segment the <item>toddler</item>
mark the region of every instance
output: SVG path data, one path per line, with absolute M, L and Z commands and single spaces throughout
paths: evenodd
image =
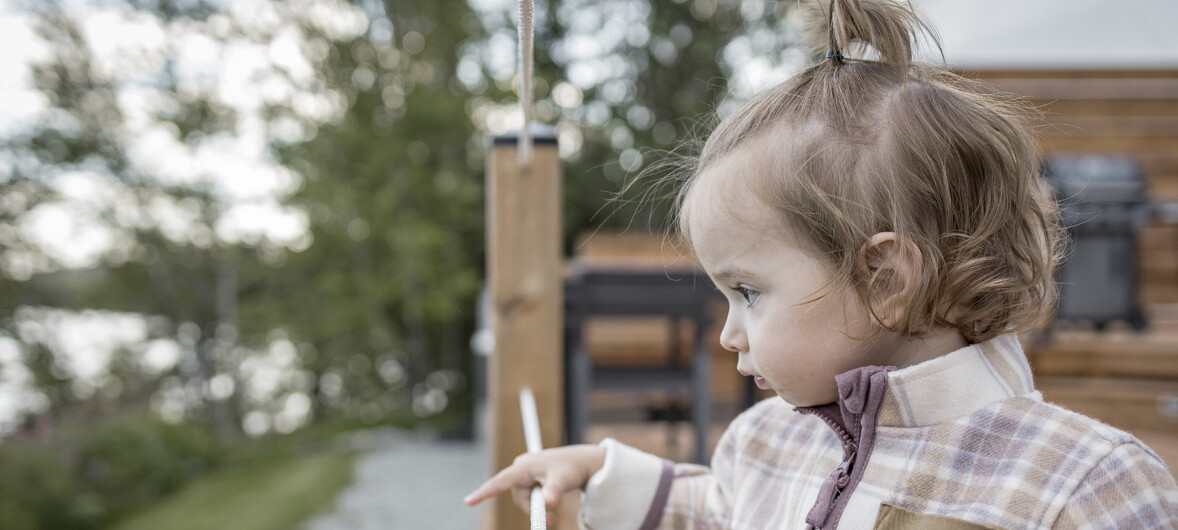
M 1042 400 L 1016 335 L 1050 319 L 1056 292 L 1052 275 L 1061 246 L 1055 205 L 1039 181 L 1035 143 L 1027 109 L 1017 101 L 987 93 L 944 68 L 912 61 L 912 46 L 922 22 L 904 4 L 883 0 L 834 0 L 827 8 L 827 59 L 760 95 L 722 122 L 708 139 L 680 195 L 679 228 L 730 305 L 720 342 L 739 356 L 738 371 L 778 395 L 741 414 L 723 434 L 709 467 L 668 462 L 611 440 L 523 455 L 466 498 L 471 506 L 508 489 L 526 512 L 529 488 L 539 484 L 550 507 L 565 491 L 584 489 L 580 525 L 592 529 L 677 528 L 1150 528 L 1178 526 L 1178 486 L 1160 458 L 1132 435 Z M 844 57 L 849 45 L 872 54 L 876 61 Z

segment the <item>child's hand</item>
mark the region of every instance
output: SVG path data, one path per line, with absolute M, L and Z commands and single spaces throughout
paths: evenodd
M 605 449 L 596 445 L 583 444 L 550 449 L 535 453 L 523 454 L 516 458 L 512 465 L 504 469 L 488 480 L 463 500 L 466 504 L 473 506 L 504 491 L 511 490 L 514 503 L 525 513 L 529 512 L 530 491 L 537 484 L 541 485 L 546 505 L 551 510 L 562 494 L 577 489 L 583 489 L 588 479 L 604 465 Z

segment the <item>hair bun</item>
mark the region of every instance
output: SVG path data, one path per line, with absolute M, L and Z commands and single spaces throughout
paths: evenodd
M 819 49 L 826 48 L 826 57 L 837 63 L 842 61 L 844 57 L 877 55 L 879 61 L 893 65 L 899 72 L 906 72 L 913 55 L 913 47 L 918 33 L 924 33 L 940 48 L 935 32 L 913 11 L 911 3 L 891 0 L 817 0 L 824 14 L 820 23 L 814 25 L 821 30 L 811 34 Z

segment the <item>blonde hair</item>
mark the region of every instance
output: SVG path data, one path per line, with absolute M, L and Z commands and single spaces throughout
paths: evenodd
M 1056 295 L 1054 271 L 1060 255 L 1061 238 L 1055 201 L 1041 184 L 1033 129 L 1034 109 L 1016 98 L 998 95 L 939 66 L 912 61 L 912 48 L 919 29 L 928 29 L 909 8 L 887 0 L 834 0 L 829 6 L 829 51 L 827 59 L 757 96 L 723 121 L 707 139 L 694 172 L 680 192 L 679 227 L 688 242 L 694 200 L 689 201 L 703 171 L 757 137 L 773 143 L 769 170 L 713 178 L 742 179 L 814 254 L 830 261 L 837 282 L 853 287 L 878 323 L 881 302 L 890 278 L 862 267 L 861 254 L 872 234 L 894 231 L 899 248 L 918 248 L 924 273 L 914 285 L 905 285 L 909 296 L 900 322 L 888 322 L 885 327 L 917 338 L 935 327 L 955 327 L 969 342 L 981 342 L 998 334 L 1035 328 L 1052 317 Z M 878 54 L 878 61 L 843 58 L 844 46 L 856 46 Z

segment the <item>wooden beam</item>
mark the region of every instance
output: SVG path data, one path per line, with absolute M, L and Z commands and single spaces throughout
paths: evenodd
M 490 449 L 493 472 L 509 466 L 518 455 L 526 451 L 518 399 L 520 388 L 531 387 L 536 397 L 543 441 L 546 448 L 563 444 L 563 311 L 561 269 L 561 171 L 554 130 L 533 125 L 532 134 L 535 143 L 530 163 L 522 168 L 518 162 L 517 133 L 495 138 L 487 160 L 487 268 L 495 344 L 489 363 L 488 399 L 491 416 Z M 495 529 L 528 528 L 528 517 L 512 504 L 510 495 L 505 493 L 497 497 L 492 504 L 490 518 Z
M 1178 380 L 1178 332 L 1167 330 L 1140 332 L 1121 330 L 1098 332 L 1087 330 L 1057 330 L 1045 341 L 1028 350 L 1027 354 L 1037 378 L 1044 377 L 1114 377 L 1140 379 Z
M 1178 91 L 1178 78 L 1171 77 L 1130 79 L 1126 78 L 1041 78 L 1035 79 L 986 77 L 985 81 L 1003 91 L 1038 99 L 1109 100 L 1174 100 Z
M 1060 377 L 1042 376 L 1036 378 L 1036 388 L 1042 392 L 1046 400 L 1095 418 L 1130 432 L 1145 430 L 1168 432 L 1175 436 L 1169 444 L 1178 447 L 1178 380 L 1173 379 L 1161 380 L 1150 379 L 1108 378 L 1086 376 L 1078 377 Z

